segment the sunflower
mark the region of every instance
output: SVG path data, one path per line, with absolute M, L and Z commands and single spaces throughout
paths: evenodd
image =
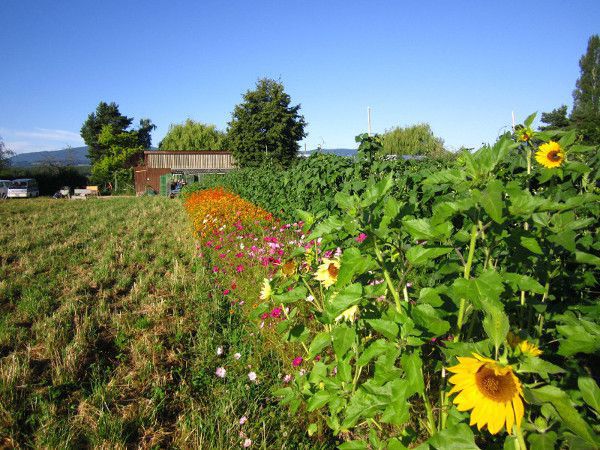
M 547 168 L 555 168 L 561 166 L 565 159 L 565 155 L 558 142 L 552 141 L 549 142 L 541 145 L 535 155 L 535 157 L 538 163 Z
M 324 258 L 323 263 L 319 266 L 315 275 L 315 279 L 322 283 L 323 287 L 327 288 L 333 285 L 337 280 L 338 272 L 339 274 L 340 263 L 339 259 L 330 259 Z
M 296 272 L 297 267 L 296 264 L 293 260 L 289 260 L 284 264 L 281 267 L 282 274 L 286 277 L 294 275 Z
M 526 355 L 537 357 L 543 353 L 535 344 L 531 343 L 526 340 L 524 340 L 518 344 L 518 348 L 522 351 L 520 352 Z
M 447 369 L 455 374 L 448 379 L 454 385 L 449 394 L 459 393 L 453 400 L 459 411 L 471 410 L 470 426 L 476 424 L 480 431 L 486 424 L 491 434 L 496 434 L 501 431 L 505 424 L 507 431 L 511 433 L 514 422 L 519 428 L 524 414 L 524 406 L 521 398 L 523 394 L 519 380 L 514 374 L 511 366 L 501 366 L 496 361 L 473 354 L 475 358 L 467 357 L 458 357 L 459 364 Z
M 262 288 L 260 294 L 260 299 L 263 300 L 269 300 L 272 294 L 272 289 L 269 280 L 270 279 L 264 278 Z
M 516 130 L 516 132 L 517 140 L 523 142 L 529 142 L 532 138 L 534 134 L 533 130 L 529 127 L 522 127 Z

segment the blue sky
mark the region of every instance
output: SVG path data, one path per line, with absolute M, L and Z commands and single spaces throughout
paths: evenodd
M 253 88 L 258 77 L 279 78 L 308 121 L 306 146 L 355 147 L 354 136 L 367 129 L 367 107 L 371 105 L 373 132 L 381 132 L 394 126 L 428 122 L 450 149 L 490 142 L 509 126 L 513 109 L 519 122 L 533 111 L 548 111 L 562 104 L 572 105 L 571 94 L 579 74 L 578 60 L 585 51 L 589 35 L 600 33 L 600 1 L 381 1 L 151 1 L 93 1 L 1 0 L 0 5 L 0 135 L 17 153 L 82 145 L 78 129 L 100 101 L 116 101 L 122 113 L 137 120 L 148 116 L 158 127 L 152 138 L 156 146 L 171 124 L 190 118 L 225 128 L 232 111 L 246 90 Z

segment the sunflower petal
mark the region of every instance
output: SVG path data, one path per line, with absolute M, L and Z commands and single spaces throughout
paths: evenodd
M 514 410 L 512 404 L 512 402 L 508 402 L 505 404 L 506 414 L 506 429 L 508 433 L 512 433 L 512 431 L 515 419 L 515 415 Z
M 518 395 L 515 395 L 512 400 L 512 404 L 514 409 L 517 428 L 521 426 L 521 422 L 524 414 L 524 407 L 523 403 L 521 399 Z

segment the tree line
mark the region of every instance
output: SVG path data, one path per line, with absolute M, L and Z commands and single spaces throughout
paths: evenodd
M 273 79 L 265 78 L 258 80 L 255 87 L 244 94 L 241 103 L 235 106 L 225 132 L 213 125 L 187 119 L 183 124 L 172 124 L 163 140 L 158 145 L 160 150 L 182 151 L 197 150 L 230 150 L 240 167 L 257 167 L 267 162 L 280 167 L 288 167 L 296 158 L 300 147 L 299 142 L 307 135 L 305 118 L 300 112 L 300 104 L 294 105 L 281 82 Z M 156 128 L 150 119 L 141 119 L 136 127 L 132 127 L 133 119 L 121 114 L 116 103 L 100 102 L 95 111 L 88 116 L 81 129 L 81 135 L 87 146 L 92 166 L 92 181 L 103 185 L 123 183 L 131 179 L 131 167 L 141 162 L 143 151 L 151 148 L 151 132 Z M 542 113 L 542 129 L 577 130 L 581 142 L 587 144 L 600 144 L 600 36 L 594 35 L 589 40 L 587 50 L 579 62 L 581 72 L 573 94 L 574 103 L 571 113 L 567 116 L 567 106 L 563 105 L 550 112 Z M 393 128 L 376 137 L 381 141 L 382 154 L 440 156 L 448 154 L 443 140 L 435 135 L 427 123 Z

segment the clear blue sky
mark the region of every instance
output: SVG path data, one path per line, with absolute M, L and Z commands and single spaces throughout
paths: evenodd
M 512 109 L 520 122 L 533 111 L 548 111 L 562 104 L 572 105 L 571 94 L 579 74 L 578 60 L 585 51 L 589 35 L 600 33 L 600 0 L 492 1 L 293 1 L 113 1 L 1 0 L 0 5 L 0 135 L 17 153 L 82 145 L 78 129 L 100 101 L 117 101 L 123 114 L 136 118 L 149 117 L 158 127 L 152 138 L 156 146 L 171 125 L 189 118 L 225 128 L 234 107 L 261 76 L 280 79 L 308 122 L 307 147 L 355 147 L 354 136 L 367 129 L 367 105 L 372 107 L 373 131 L 380 132 L 393 126 L 427 122 L 451 149 L 493 141 L 509 123 Z

